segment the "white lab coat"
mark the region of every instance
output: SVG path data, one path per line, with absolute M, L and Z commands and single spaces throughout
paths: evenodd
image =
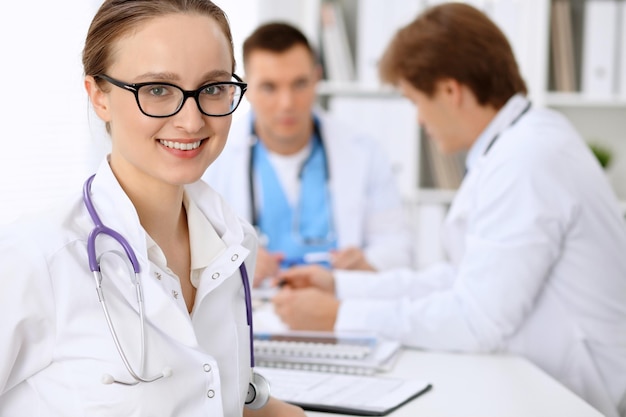
M 0 415 L 53 417 L 84 416 L 241 416 L 250 377 L 249 330 L 247 324 L 242 280 L 238 268 L 244 260 L 249 271 L 253 270 L 256 239 L 251 225 L 241 223 L 219 196 L 202 181 L 186 186 L 186 197 L 195 202 L 222 239 L 225 249 L 201 274 L 192 315 L 188 314 L 181 296 L 175 298 L 167 272 L 148 261 L 146 233 L 140 224 L 134 207 L 111 172 L 108 163 L 103 162 L 92 184 L 92 200 L 103 223 L 123 235 L 134 249 L 141 266 L 146 316 L 146 366 L 144 375 L 154 376 L 168 366 L 172 371 L 171 377 L 131 387 L 101 384 L 102 374 L 109 374 L 121 381 L 132 381 L 116 350 L 96 294 L 93 275 L 89 268 L 87 254 L 87 236 L 94 226 L 80 197 L 75 198 L 71 205 L 41 222 L 16 225 L 0 233 Z M 139 373 L 140 337 L 136 298 L 129 274 L 119 262 L 106 270 L 103 266 L 105 295 L 117 333 L 132 366 Z M 108 237 L 98 237 L 96 245 L 98 255 L 112 250 L 121 251 L 121 247 Z
M 337 121 L 320 112 L 318 116 L 320 120 L 321 132 L 329 164 L 330 188 L 332 203 L 332 212 L 339 248 L 354 246 L 364 249 L 367 260 L 376 268 L 380 270 L 411 265 L 412 253 L 411 237 L 399 193 L 390 166 L 382 150 L 373 139 L 356 133 Z M 252 138 L 249 114 L 233 124 L 224 150 L 218 159 L 209 167 L 203 178 L 230 203 L 240 216 L 251 222 L 251 203 L 249 181 L 249 161 Z
M 473 352 L 505 352 L 525 356 L 607 415 L 615 417 L 620 400 L 622 416 L 626 412 L 626 228 L 615 197 L 599 165 L 585 144 L 564 117 L 550 110 L 532 109 L 515 124 L 504 131 L 487 154 L 482 154 L 496 132 L 508 126 L 526 102 L 520 95 L 508 102 L 470 151 L 469 170 L 452 204 L 444 225 L 444 241 L 450 261 L 419 272 L 405 270 L 385 273 L 383 279 L 363 279 L 363 273 L 336 273 L 337 294 L 342 301 L 335 330 L 369 329 L 420 348 Z

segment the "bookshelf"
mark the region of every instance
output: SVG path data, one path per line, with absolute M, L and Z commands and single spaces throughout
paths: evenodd
M 600 144 L 613 152 L 613 161 L 606 171 L 608 178 L 622 203 L 622 207 L 626 207 L 626 185 L 622 179 L 626 177 L 626 74 L 626 0 L 549 0 L 552 14 L 550 19 L 552 32 L 550 37 L 549 62 L 545 76 L 546 88 L 544 104 L 561 112 L 571 121 L 587 142 Z M 567 73 L 574 76 L 573 86 L 569 89 L 562 88 L 562 78 Z M 566 63 L 560 62 L 555 58 L 563 55 L 572 56 Z
M 613 163 L 607 170 L 607 175 L 626 211 L 626 177 L 626 0 L 465 0 L 484 11 L 498 24 L 510 41 L 534 105 L 550 107 L 564 114 L 587 141 L 601 144 L 613 151 Z M 398 177 L 400 188 L 415 222 L 419 241 L 423 235 L 438 236 L 439 230 L 433 230 L 432 223 L 440 220 L 454 197 L 454 190 L 438 188 L 428 180 L 424 165 L 431 161 L 424 149 L 424 138 L 417 124 L 416 110 L 401 109 L 402 98 L 392 89 L 379 85 L 374 62 L 397 29 L 410 21 L 424 8 L 448 0 L 300 0 L 302 10 L 319 10 L 323 3 L 331 3 L 342 10 L 345 31 L 342 43 L 349 45 L 351 62 L 354 67 L 354 80 L 325 79 L 319 86 L 320 103 L 332 112 L 340 108 L 338 116 L 356 125 L 369 129 L 374 137 L 381 139 Z M 610 94 L 598 95 L 583 83 L 586 67 L 583 50 L 585 42 L 590 42 L 588 30 L 593 25 L 610 48 L 606 50 L 614 65 L 612 78 L 614 84 Z M 304 28 L 317 46 L 324 51 L 322 28 L 318 15 L 301 13 L 290 21 Z M 589 3 L 612 3 L 611 25 L 594 25 L 584 22 Z M 287 0 L 262 0 L 264 10 L 280 10 L 280 4 Z M 569 88 L 563 88 L 563 80 L 556 81 L 556 70 L 569 72 Z M 612 26 L 615 42 L 607 43 L 605 26 Z M 423 207 L 429 213 L 437 212 L 430 222 L 419 213 Z M 430 260 L 418 261 L 418 267 L 439 259 L 432 255 Z M 371 114 L 363 111 L 364 104 L 378 110 Z M 567 51 L 554 51 L 558 45 L 566 45 Z M 393 139 L 384 129 L 393 125 Z M 372 119 L 377 119 L 381 124 L 372 128 Z M 433 239 L 424 243 L 433 246 Z

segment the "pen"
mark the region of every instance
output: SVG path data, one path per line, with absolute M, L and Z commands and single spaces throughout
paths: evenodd
M 300 257 L 287 258 L 282 261 L 282 267 L 286 268 L 297 265 L 316 264 L 322 264 L 330 266 L 331 262 L 331 257 L 330 253 L 326 252 L 310 252 L 312 253 L 307 253 Z
M 302 258 L 304 263 L 308 264 L 313 263 L 321 263 L 325 262 L 330 264 L 331 260 L 331 256 L 330 253 L 326 252 L 313 252 L 305 254 Z

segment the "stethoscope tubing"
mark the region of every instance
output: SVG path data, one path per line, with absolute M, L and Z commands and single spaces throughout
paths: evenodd
M 254 181 L 254 147 L 258 140 L 255 130 L 253 121 L 252 120 L 250 130 L 250 139 L 248 169 L 248 186 L 250 202 L 251 223 L 254 227 L 258 227 L 258 216 L 256 210 L 256 193 Z M 315 116 L 313 119 L 313 135 L 319 139 L 319 141 L 324 161 L 324 172 L 326 183 L 328 184 L 330 180 L 330 172 L 327 154 L 324 139 L 322 135 L 319 121 Z M 301 171 L 308 161 L 308 159 L 303 163 Z
M 135 382 L 124 382 L 108 377 L 106 383 L 118 383 L 124 385 L 135 385 L 141 382 L 152 382 L 170 375 L 171 371 L 167 367 L 161 374 L 147 378 L 134 371 L 122 347 L 107 306 L 102 287 L 102 275 L 99 260 L 96 254 L 96 240 L 99 234 L 107 235 L 119 243 L 122 247 L 133 268 L 132 281 L 135 289 L 138 306 L 140 323 L 141 353 L 141 370 L 143 370 L 145 355 L 145 313 L 143 292 L 140 274 L 141 270 L 139 262 L 129 242 L 119 233 L 103 224 L 93 204 L 91 197 L 91 185 L 95 176 L 95 173 L 85 181 L 83 188 L 83 202 L 94 224 L 94 228 L 89 234 L 87 242 L 87 249 L 90 269 L 94 276 L 99 301 L 102 307 L 107 324 L 116 348 L 125 367 Z M 239 267 L 242 280 L 246 310 L 246 318 L 249 330 L 250 365 L 253 371 L 255 364 L 253 338 L 254 334 L 253 327 L 251 293 L 248 274 L 244 262 Z
M 483 156 L 487 155 L 488 153 L 499 138 L 501 133 L 505 130 L 516 124 L 531 108 L 532 102 L 528 101 L 526 105 L 514 119 L 503 129 L 499 132 L 489 141 L 488 145 L 483 153 Z
M 88 255 L 91 272 L 100 271 L 100 267 L 96 257 L 95 244 L 96 239 L 99 234 L 103 234 L 108 235 L 118 242 L 122 246 L 132 265 L 135 273 L 139 274 L 141 270 L 140 265 L 134 252 L 131 246 L 123 236 L 114 230 L 107 227 L 103 224 L 94 206 L 90 195 L 91 185 L 95 176 L 95 174 L 88 178 L 83 187 L 83 200 L 86 207 L 95 226 L 88 236 Z

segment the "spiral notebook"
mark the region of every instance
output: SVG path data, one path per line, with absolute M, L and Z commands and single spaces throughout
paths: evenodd
M 276 398 L 299 406 L 306 410 L 365 416 L 384 416 L 431 389 L 431 383 L 415 379 L 406 379 L 371 376 L 338 374 L 288 369 L 264 368 L 256 366 L 256 370 L 268 380 L 272 396 Z
M 391 369 L 400 350 L 400 343 L 381 339 L 368 334 L 354 333 L 308 332 L 289 331 L 281 333 L 254 333 L 254 350 L 256 365 L 261 367 L 280 368 L 313 371 L 352 374 L 371 375 Z

